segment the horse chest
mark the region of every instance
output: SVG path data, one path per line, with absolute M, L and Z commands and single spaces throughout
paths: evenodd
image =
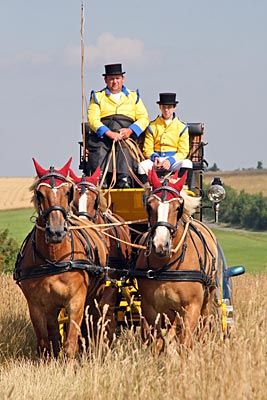
M 178 311 L 182 308 L 184 308 L 189 304 L 195 301 L 202 302 L 203 300 L 203 294 L 200 285 L 199 286 L 200 291 L 196 290 L 195 284 L 194 284 L 194 289 L 192 292 L 192 283 L 173 283 L 167 282 L 166 284 L 162 284 L 155 289 L 152 297 L 153 299 L 153 306 L 156 311 L 161 313 L 166 312 L 171 309 Z
M 182 297 L 180 291 L 178 291 L 172 286 L 167 283 L 160 286 L 154 291 L 154 306 L 158 313 L 159 312 L 163 312 L 170 308 L 174 308 L 176 309 L 180 307 L 183 300 L 183 295 Z

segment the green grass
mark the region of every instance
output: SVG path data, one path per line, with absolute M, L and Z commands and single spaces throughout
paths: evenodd
M 240 265 L 244 265 L 246 269 L 246 272 L 267 272 L 267 233 L 260 233 L 228 231 L 217 229 L 213 229 L 213 230 L 223 249 L 227 262 L 228 266 Z M 9 231 L 9 236 L 13 237 L 20 244 L 34 225 L 30 220 L 30 218 L 33 214 L 33 209 L 28 209 L 26 210 L 0 211 L 0 231 L 7 228 Z
M 30 220 L 30 217 L 33 215 L 34 211 L 33 209 L 25 209 L 23 210 L 0 211 L 0 230 L 8 229 L 9 233 L 9 236 L 14 238 L 20 244 L 24 239 L 29 231 L 33 228 L 33 224 Z
M 247 272 L 267 272 L 267 233 L 261 233 L 228 231 L 216 229 L 212 229 L 223 249 L 228 266 L 243 265 Z

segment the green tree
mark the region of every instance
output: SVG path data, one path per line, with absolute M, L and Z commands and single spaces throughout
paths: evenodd
M 257 169 L 263 169 L 263 165 L 262 161 L 258 161 L 257 164 Z
M 215 162 L 211 167 L 206 170 L 210 171 L 214 171 L 215 172 L 220 170 Z

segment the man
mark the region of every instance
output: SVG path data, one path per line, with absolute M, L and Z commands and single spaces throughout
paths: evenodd
M 129 167 L 135 171 L 137 170 L 137 164 L 130 154 L 128 148 L 124 142 L 129 138 L 136 140 L 147 127 L 149 123 L 148 114 L 146 109 L 140 97 L 139 90 L 131 91 L 124 86 L 125 79 L 121 64 L 110 64 L 105 66 L 104 80 L 107 86 L 99 92 L 92 91 L 88 111 L 88 120 L 89 126 L 92 132 L 89 136 L 88 143 L 89 157 L 88 166 L 91 173 L 100 165 L 102 174 L 105 170 L 113 144 L 115 141 L 116 162 L 116 166 L 112 164 L 112 156 L 108 166 L 109 175 L 116 167 L 117 178 L 116 186 L 120 188 L 128 188 L 133 186 L 133 180 L 129 171 Z
M 188 169 L 188 186 L 190 186 L 192 173 L 192 162 L 187 157 L 189 153 L 189 141 L 188 126 L 178 119 L 175 113 L 177 102 L 175 93 L 160 93 L 158 103 L 162 115 L 157 117 L 152 123 L 151 121 L 146 133 L 143 150 L 144 155 L 146 159 L 139 164 L 138 170 L 140 178 L 144 184 L 147 180 L 146 172 L 154 167 L 157 171 L 174 171 L 179 170 L 179 177 Z

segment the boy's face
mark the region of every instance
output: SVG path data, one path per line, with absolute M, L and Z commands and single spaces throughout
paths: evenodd
M 161 105 L 163 104 L 159 105 L 162 115 L 164 119 L 169 119 L 173 117 L 173 114 L 176 108 L 176 105 Z

